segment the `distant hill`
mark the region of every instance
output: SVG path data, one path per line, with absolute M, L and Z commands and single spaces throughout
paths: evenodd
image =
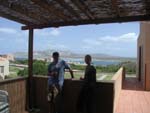
M 128 58 L 116 56 L 108 55 L 107 54 L 95 53 L 96 54 L 91 54 L 91 55 L 93 59 L 102 60 L 137 60 L 134 58 Z M 74 52 L 63 50 L 65 51 L 61 50 L 59 51 L 57 52 L 59 52 L 61 57 L 64 58 L 84 58 L 85 54 L 79 53 L 72 53 Z M 34 51 L 34 56 L 35 60 L 36 58 L 40 58 L 44 59 L 42 58 L 47 58 L 51 57 L 52 53 L 56 51 L 57 50 L 45 50 L 43 51 Z M 15 58 L 28 58 L 28 53 L 26 52 L 15 52 L 17 53 L 13 53 L 13 54 Z

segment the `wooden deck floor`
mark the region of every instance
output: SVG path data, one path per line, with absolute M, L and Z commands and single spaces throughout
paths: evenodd
M 120 95 L 117 106 L 116 111 L 115 113 L 150 113 L 150 92 L 146 91 L 143 90 L 142 87 L 141 83 L 135 78 L 126 78 L 126 79 L 123 84 L 123 88 Z

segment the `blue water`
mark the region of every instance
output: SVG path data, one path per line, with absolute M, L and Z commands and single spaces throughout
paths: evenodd
M 19 58 L 15 58 L 15 60 L 22 61 L 23 60 L 27 60 L 29 58 L 23 58 L 17 57 Z
M 98 66 L 102 66 L 113 65 L 117 65 L 121 63 L 121 61 L 115 60 L 93 60 L 92 63 L 93 65 Z M 66 60 L 64 61 L 76 63 L 79 64 L 84 64 L 84 59 L 75 59 L 71 58 L 67 58 L 63 60 Z
M 102 65 L 103 66 L 112 65 L 116 65 L 120 64 L 121 61 L 93 61 L 93 65 L 98 66 Z

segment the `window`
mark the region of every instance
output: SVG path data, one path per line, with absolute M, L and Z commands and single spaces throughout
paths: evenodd
M 0 66 L 0 73 L 4 73 L 4 66 Z

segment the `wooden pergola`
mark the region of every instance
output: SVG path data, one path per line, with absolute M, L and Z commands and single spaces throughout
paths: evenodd
M 142 21 L 150 20 L 150 0 L 0 0 L 0 16 L 17 22 L 25 25 L 20 29 L 25 30 L 29 30 L 29 56 L 28 54 L 29 61 L 28 66 L 29 64 L 29 83 L 31 86 L 33 73 L 32 75 L 33 65 L 33 34 L 34 29 L 39 29 L 51 27 L 55 27 L 72 26 L 90 24 L 95 24 L 121 22 Z M 30 93 L 31 97 L 31 106 L 32 104 L 32 93 Z M 30 89 L 30 92 L 32 92 L 32 89 Z
M 148 0 L 0 0 L 0 16 L 1 16 L 8 19 L 16 21 L 26 25 L 22 27 L 23 30 L 39 28 L 53 27 L 68 26 L 73 25 L 94 24 L 120 22 L 136 21 L 149 20 L 150 18 L 150 1 Z

